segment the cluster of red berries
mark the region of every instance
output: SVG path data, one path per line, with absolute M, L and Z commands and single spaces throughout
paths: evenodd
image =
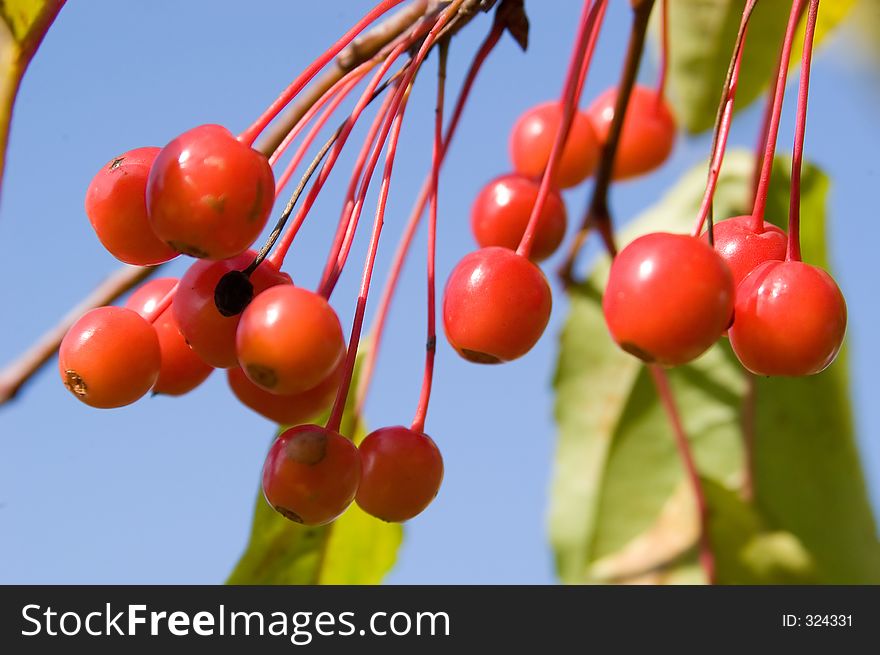
M 107 306 L 89 311 L 70 328 L 59 348 L 59 370 L 65 385 L 80 401 L 97 408 L 115 408 L 134 402 L 149 392 L 179 396 L 196 388 L 216 368 L 226 369 L 230 388 L 243 404 L 281 425 L 301 424 L 326 410 L 338 395 L 347 348 L 340 320 L 324 296 L 297 286 L 271 260 L 259 258 L 250 248 L 265 226 L 275 199 L 274 175 L 266 157 L 218 125 L 203 125 L 182 134 L 163 148 L 139 148 L 118 156 L 96 174 L 87 191 L 86 211 L 99 239 L 110 253 L 129 264 L 156 265 L 183 253 L 197 258 L 180 279 L 158 278 L 138 287 L 123 307 Z M 364 510 L 386 521 L 405 521 L 422 511 L 437 494 L 444 470 L 439 450 L 427 435 L 400 426 L 376 430 L 357 446 L 336 431 L 310 424 L 285 431 L 274 443 L 264 465 L 263 486 L 267 500 L 283 515 L 306 524 L 323 524 L 339 516 L 355 498 Z
M 787 236 L 779 227 L 749 216 L 738 216 L 714 225 L 714 247 L 704 238 L 678 234 L 652 233 L 632 241 L 613 261 L 603 301 L 605 320 L 614 339 L 623 349 L 648 362 L 671 366 L 683 365 L 699 356 L 725 333 L 744 368 L 764 376 L 804 376 L 821 372 L 833 361 L 842 346 L 847 318 L 845 300 L 835 281 L 824 270 L 787 257 Z
M 538 196 L 540 184 L 563 119 L 563 106 L 555 101 L 534 106 L 518 119 L 510 136 L 510 151 L 514 172 L 495 178 L 479 192 L 472 207 L 471 228 L 480 249 L 465 256 L 454 269 L 448 281 L 444 301 L 444 320 L 447 338 L 459 354 L 467 360 L 482 363 L 498 363 L 519 358 L 535 345 L 549 322 L 552 301 L 549 283 L 536 263 L 553 255 L 566 234 L 567 214 L 560 190 L 578 185 L 595 172 L 614 117 L 617 90 L 613 88 L 600 95 L 586 111 L 576 111 L 548 195 L 539 215 L 533 245 L 527 258 L 515 252 L 525 233 Z M 631 178 L 654 170 L 668 158 L 674 145 L 676 130 L 674 118 L 661 94 L 649 87 L 634 87 L 622 126 L 612 177 L 619 180 Z

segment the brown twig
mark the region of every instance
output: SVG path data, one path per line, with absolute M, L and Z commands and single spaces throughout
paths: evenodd
M 632 24 L 624 67 L 619 85 L 613 119 L 610 126 L 607 140 L 603 146 L 590 202 L 580 228 L 573 238 L 566 257 L 558 272 L 559 277 L 566 287 L 573 285 L 573 268 L 578 255 L 588 235 L 593 228 L 598 229 L 610 254 L 615 253 L 611 215 L 608 204 L 608 195 L 612 179 L 614 161 L 616 156 L 626 112 L 639 69 L 645 42 L 649 19 L 655 0 L 631 0 L 633 15 Z
M 415 0 L 359 37 L 340 53 L 332 67 L 319 77 L 292 103 L 288 109 L 269 129 L 256 148 L 268 156 L 307 110 L 346 72 L 378 54 L 384 47 L 410 28 L 423 16 L 436 6 L 436 0 Z M 0 406 L 12 400 L 26 383 L 53 357 L 64 335 L 76 319 L 88 310 L 111 303 L 159 270 L 162 265 L 150 267 L 125 266 L 114 272 L 14 361 L 0 371 Z M 467 0 L 463 6 L 458 27 L 462 27 L 478 10 L 485 11 L 495 3 L 487 0 Z

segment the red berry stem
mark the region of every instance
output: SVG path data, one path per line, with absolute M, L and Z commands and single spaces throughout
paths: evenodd
M 686 475 L 693 490 L 699 518 L 699 559 L 709 584 L 715 584 L 715 559 L 708 529 L 709 510 L 706 498 L 702 488 L 699 474 L 684 427 L 681 420 L 667 374 L 662 368 L 656 365 L 647 365 L 662 404 L 672 425 L 676 444 L 684 466 Z
M 778 65 L 772 107 L 765 142 L 760 176 L 755 196 L 755 200 L 752 215 L 752 228 L 754 232 L 759 234 L 763 232 L 764 217 L 781 116 L 788 69 L 793 41 L 805 0 L 793 0 Z
M 760 180 L 762 167 L 764 159 L 763 155 L 766 145 L 770 129 L 776 95 L 776 89 L 774 85 L 769 90 L 766 96 L 763 112 L 761 127 L 758 134 L 758 138 L 755 148 L 755 162 L 751 185 L 751 196 L 753 206 L 757 195 Z M 801 4 L 799 9 L 798 22 L 806 8 L 806 4 Z M 782 55 L 781 48 L 776 65 L 777 69 L 779 68 Z
M 269 158 L 270 165 L 274 167 L 285 153 L 293 142 L 311 122 L 318 113 L 330 102 L 330 107 L 324 111 L 318 121 L 323 126 L 333 111 L 351 91 L 356 85 L 375 65 L 374 61 L 370 60 L 348 73 L 335 84 L 308 109 L 302 117 L 287 134 L 281 142 L 274 150 Z M 276 187 L 276 197 L 281 186 L 280 182 Z
M 560 278 L 567 286 L 573 283 L 572 273 L 576 259 L 587 237 L 594 227 L 599 231 L 607 251 L 612 255 L 616 254 L 611 216 L 608 204 L 608 196 L 612 179 L 614 163 L 621 135 L 626 112 L 641 62 L 651 10 L 655 0 L 631 0 L 633 15 L 626 56 L 617 95 L 614 117 L 609 128 L 607 140 L 603 146 L 591 198 L 580 227 L 572 240 L 566 257 L 558 272 Z
M 343 125 L 336 141 L 314 184 L 307 195 L 302 206 L 295 217 L 289 228 L 284 234 L 279 242 L 277 250 L 273 253 L 270 259 L 275 266 L 280 268 L 293 241 L 337 161 L 344 146 L 354 126 L 378 89 L 380 81 L 385 75 L 396 60 L 423 31 L 416 29 L 409 38 L 396 46 L 381 65 L 368 84 L 350 115 Z
M 806 124 L 810 76 L 815 29 L 817 20 L 819 0 L 810 0 L 809 8 L 805 30 L 799 85 L 791 177 L 787 261 L 801 261 L 800 234 L 800 215 L 801 177 Z
M 379 240 L 382 230 L 399 135 L 413 80 L 425 57 L 436 42 L 437 36 L 455 15 L 465 0 L 453 0 L 440 14 L 425 38 L 395 93 L 395 100 L 389 112 L 393 117 L 391 123 L 391 131 L 388 141 L 384 170 L 378 197 L 376 214 L 365 264 L 350 337 L 342 378 L 337 396 L 326 427 L 335 431 L 339 431 L 352 379 L 365 312 Z
M 237 138 L 248 145 L 252 145 L 259 135 L 312 79 L 321 69 L 335 57 L 375 20 L 404 0 L 383 0 L 362 18 L 326 51 L 308 66 L 277 98 L 258 118 L 258 119 Z
M 427 204 L 431 186 L 431 178 L 430 173 L 420 190 L 395 253 L 370 332 L 371 336 L 371 347 L 367 350 L 362 366 L 357 393 L 355 415 L 361 414 L 374 372 L 389 311 L 405 261 Z M 476 53 L 464 79 L 448 123 L 442 149 L 440 155 L 440 165 L 442 166 L 478 74 L 488 56 L 496 46 L 505 29 L 505 25 L 497 20 Z
M 661 45 L 659 68 L 656 92 L 658 106 L 663 103 L 665 96 L 666 81 L 668 76 L 669 58 L 669 17 L 668 0 L 661 0 L 660 13 L 660 47 Z
M 386 125 L 390 107 L 394 99 L 393 94 L 386 98 L 376 115 L 369 129 L 355 163 L 337 229 L 317 292 L 329 299 L 347 260 L 357 227 L 370 181 L 388 132 Z M 362 175 L 366 166 L 370 166 L 367 175 Z
M 722 90 L 721 101 L 715 123 L 711 153 L 710 169 L 705 192 L 698 214 L 694 232 L 695 237 L 699 235 L 708 217 L 709 221 L 709 233 L 710 243 L 713 243 L 712 203 L 725 153 L 729 134 L 741 63 L 749 20 L 758 0 L 749 0 L 744 9 L 725 81 Z
M 437 94 L 436 99 L 434 137 L 432 152 L 431 182 L 427 248 L 427 330 L 425 364 L 423 380 L 419 401 L 411 429 L 419 433 L 424 432 L 426 417 L 431 394 L 436 347 L 436 294 L 435 271 L 436 249 L 436 230 L 438 210 L 439 175 L 441 164 L 441 152 L 443 148 L 443 121 L 447 60 L 448 56 L 449 38 L 439 42 L 438 55 Z
M 585 0 L 583 6 L 579 27 L 564 84 L 560 104 L 563 110 L 560 124 L 529 220 L 517 250 L 518 255 L 529 258 L 538 226 L 570 130 L 579 101 L 595 42 L 591 37 L 598 29 L 598 18 L 601 12 L 604 16 L 605 0 Z

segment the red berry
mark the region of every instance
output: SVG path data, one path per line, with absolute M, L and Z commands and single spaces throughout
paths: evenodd
M 402 522 L 410 519 L 422 512 L 437 495 L 443 478 L 443 461 L 439 450 L 433 440 L 426 435 L 401 426 L 378 429 L 367 436 L 359 446 L 362 470 L 361 479 L 356 498 L 358 506 L 371 515 L 388 522 Z
M 558 102 L 547 102 L 531 108 L 520 117 L 514 126 L 510 138 L 510 153 L 515 170 L 525 176 L 538 178 L 542 176 L 549 160 L 554 141 L 562 121 L 562 108 Z M 558 187 L 567 188 L 578 185 L 593 173 L 598 163 L 600 149 L 598 138 L 586 113 L 576 111 L 553 181 Z
M 151 322 L 160 341 L 161 363 L 158 379 L 153 387 L 153 393 L 175 396 L 185 394 L 199 386 L 214 369 L 198 356 L 186 342 L 179 328 L 176 318 L 169 307 Z M 174 287 L 178 280 L 174 278 L 159 278 L 147 282 L 136 290 L 129 298 L 125 305 L 147 319 L 151 318 L 154 308 Z
M 715 249 L 731 270 L 735 288 L 758 265 L 766 261 L 785 259 L 787 248 L 787 237 L 784 231 L 769 222 L 763 222 L 763 231 L 759 233 L 752 230 L 752 216 L 738 216 L 714 224 L 714 239 Z
M 513 250 L 517 249 L 527 226 L 539 192 L 539 183 L 532 179 L 518 174 L 507 174 L 494 179 L 481 190 L 473 203 L 471 213 L 471 227 L 476 240 L 480 247 L 499 246 Z M 548 258 L 558 248 L 565 235 L 567 218 L 565 205 L 559 192 L 551 189 L 539 219 L 530 257 L 535 262 Z
M 736 290 L 735 321 L 729 332 L 731 344 L 738 358 L 747 369 L 759 375 L 798 376 L 810 375 L 821 372 L 833 361 L 840 349 L 845 334 L 847 318 L 846 304 L 840 289 L 830 275 L 820 268 L 796 261 L 768 261 L 760 265 L 747 276 Z
M 314 388 L 297 394 L 279 395 L 271 393 L 251 382 L 240 368 L 232 368 L 227 370 L 228 384 L 240 402 L 255 412 L 276 423 L 283 425 L 297 425 L 314 418 L 329 408 L 336 397 L 341 378 L 343 368 L 340 364 L 327 378 Z
M 186 340 L 193 349 L 206 363 L 219 368 L 230 368 L 238 365 L 235 343 L 235 336 L 241 315 L 225 316 L 220 313 L 215 303 L 215 289 L 220 279 L 229 271 L 245 269 L 253 260 L 255 253 L 250 250 L 231 259 L 215 262 L 201 260 L 194 262 L 182 277 L 172 305 L 172 311 Z M 249 278 L 257 294 L 274 285 L 290 284 L 290 277 L 285 273 L 278 271 L 269 261 L 264 260 Z
M 453 270 L 446 284 L 443 308 L 445 331 L 450 344 L 467 360 L 480 363 L 496 363 L 516 359 L 529 351 L 539 339 L 548 323 L 552 304 L 551 290 L 543 273 L 534 263 L 506 248 L 490 247 L 467 254 Z
M 274 179 L 272 170 L 265 156 L 236 139 L 229 131 L 218 125 L 203 125 L 183 133 L 162 149 L 152 167 L 147 185 L 147 202 L 149 219 L 154 231 L 159 237 L 178 251 L 197 257 L 218 260 L 236 256 L 248 248 L 259 235 L 265 225 L 274 202 Z
M 330 375 L 345 356 L 346 344 L 341 325 L 335 311 L 323 297 L 311 291 L 290 285 L 272 287 L 257 296 L 242 314 L 236 337 L 236 344 L 239 363 L 251 381 L 267 390 L 280 394 L 295 394 L 314 388 Z
M 729 325 L 733 309 L 734 291 L 732 276 L 725 263 L 708 244 L 692 236 L 664 233 L 653 233 L 637 238 L 613 259 L 603 302 L 604 317 L 612 336 L 622 349 L 646 361 L 672 366 L 683 364 L 696 358 L 711 346 Z
M 158 377 L 161 361 L 159 341 L 154 328 L 137 313 L 127 308 L 108 306 L 91 310 L 74 323 L 61 342 L 59 350 L 59 370 L 65 386 L 82 402 L 96 408 L 114 408 L 133 403 L 149 391 Z
M 674 116 L 664 99 L 660 97 L 654 89 L 637 85 L 633 89 L 626 112 L 613 168 L 613 179 L 631 178 L 647 173 L 661 166 L 670 155 L 675 142 L 676 128 Z M 598 97 L 587 110 L 600 143 L 606 143 L 615 112 L 615 106 L 618 94 L 616 88 L 611 88 Z
M 160 150 L 156 147 L 145 147 L 128 151 L 108 162 L 93 178 L 86 193 L 85 211 L 102 245 L 114 256 L 124 262 L 136 265 L 153 265 L 167 261 L 177 256 L 177 252 L 156 236 L 151 227 L 148 219 L 145 192 L 151 166 Z
M 355 498 L 361 474 L 359 450 L 352 442 L 334 431 L 315 425 L 304 425 L 289 429 L 281 434 L 272 445 L 264 464 L 262 478 L 263 491 L 268 503 L 277 511 L 293 521 L 307 525 L 323 525 L 340 516 Z

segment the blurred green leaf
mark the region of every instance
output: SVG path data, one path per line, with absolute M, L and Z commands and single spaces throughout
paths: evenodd
M 293 585 L 316 584 L 379 584 L 395 562 L 397 551 L 402 541 L 403 531 L 401 524 L 385 523 L 365 513 L 354 504 L 336 521 L 326 526 L 308 527 L 290 521 L 273 510 L 265 500 L 260 490 L 257 497 L 250 539 L 245 551 L 228 579 L 226 584 L 276 584 Z M 340 431 L 358 443 L 366 436 L 365 426 L 353 416 L 353 393 L 349 397 Z M 356 388 L 362 354 L 361 350 L 351 388 Z M 326 422 L 326 416 L 317 422 Z
M 669 3 L 669 29 L 670 41 L 669 64 L 670 96 L 680 123 L 690 133 L 699 133 L 713 127 L 722 89 L 746 0 L 677 0 Z M 775 71 L 791 3 L 779 1 L 757 3 L 750 21 L 737 92 L 736 111 L 747 107 L 767 89 Z M 849 13 L 857 0 L 836 0 L 821 3 L 815 38 L 816 45 L 820 44 Z M 800 60 L 803 37 L 803 23 L 792 49 L 792 65 Z
M 880 575 L 880 549 L 854 443 L 846 383 L 846 364 L 842 357 L 823 374 L 803 379 L 770 379 L 757 381 L 757 441 L 756 504 L 747 504 L 738 498 L 743 479 L 743 409 L 750 382 L 725 341 L 688 366 L 669 370 L 669 376 L 707 493 L 720 583 L 876 581 Z M 642 364 L 615 347 L 603 323 L 600 296 L 608 272 L 608 261 L 601 261 L 589 279 L 572 290 L 570 314 L 562 334 L 555 384 L 559 437 L 550 513 L 550 532 L 560 578 L 567 583 L 641 581 L 692 582 L 703 578 L 695 565 L 694 549 L 698 533 L 695 508 L 666 418 Z M 705 164 L 689 173 L 657 204 L 625 231 L 621 244 L 649 230 L 689 231 L 705 186 Z M 807 260 L 824 265 L 824 211 L 829 181 L 815 166 L 805 167 L 802 184 L 803 247 Z M 715 196 L 716 215 L 721 218 L 746 213 L 753 163 L 749 154 L 730 152 Z M 766 216 L 779 222 L 787 215 L 790 161 L 777 159 Z
M 9 128 L 13 106 L 20 82 L 29 62 L 35 53 L 43 37 L 63 5 L 65 0 L 6 0 L 0 3 L 0 179 L 1 181 Z

